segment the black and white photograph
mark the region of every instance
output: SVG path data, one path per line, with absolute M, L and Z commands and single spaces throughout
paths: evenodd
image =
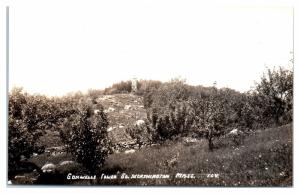
M 101 187 L 153 186 L 178 187 L 279 187 L 290 188 L 294 186 L 294 124 L 294 16 L 296 12 L 291 2 L 270 1 L 261 3 L 257 1 L 133 0 L 94 1 L 90 0 L 64 1 L 54 0 L 11 0 L 2 8 L 6 39 L 6 94 L 7 98 L 5 131 L 6 153 L 6 187 L 40 186 L 55 187 L 72 187 L 76 186 Z

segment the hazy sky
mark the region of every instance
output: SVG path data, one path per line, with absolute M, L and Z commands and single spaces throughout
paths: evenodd
M 10 2 L 10 88 L 14 86 L 22 86 L 27 91 L 32 93 L 36 92 L 52 95 L 61 95 L 68 92 L 80 90 L 84 91 L 90 88 L 99 89 L 109 86 L 113 83 L 135 77 L 139 79 L 152 79 L 166 81 L 177 76 L 185 77 L 188 83 L 207 86 L 212 85 L 215 80 L 219 87 L 228 87 L 242 91 L 248 90 L 261 75 L 267 66 L 289 65 L 289 61 L 292 57 L 293 42 L 292 35 L 292 7 L 288 5 L 263 3 L 258 4 L 242 3 L 238 1 L 200 1 L 182 0 L 178 1 L 154 0 L 128 0 L 90 1 L 86 0 L 76 1 L 62 1 L 56 0 L 46 1 L 34 0 L 23 1 L 19 0 Z

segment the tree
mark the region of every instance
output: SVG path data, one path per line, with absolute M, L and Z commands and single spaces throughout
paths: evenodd
M 194 110 L 194 127 L 196 128 L 197 132 L 200 136 L 204 136 L 208 141 L 209 150 L 213 150 L 214 146 L 213 142 L 214 138 L 219 136 L 225 132 L 226 121 L 225 110 L 225 105 L 222 101 L 223 98 L 220 93 L 215 86 L 212 89 L 212 93 L 206 98 L 201 97 L 203 96 L 198 96 L 198 98 L 191 99 L 190 103 Z
M 275 120 L 276 124 L 280 124 L 280 120 L 285 114 L 289 114 L 287 119 L 291 121 L 292 119 L 293 95 L 293 70 L 284 69 L 282 66 L 277 69 L 274 68 L 273 70 L 268 69 L 266 74 L 265 72 L 261 79 L 260 83 L 256 83 L 255 93 L 257 94 L 259 101 L 257 102 L 263 104 L 263 117 L 268 118 Z
M 33 98 L 22 91 L 22 88 L 14 88 L 9 95 L 8 126 L 8 173 L 10 177 L 20 167 L 22 159 L 27 159 L 31 157 L 34 152 L 38 153 L 43 151 L 43 147 L 37 144 L 36 141 L 44 132 L 36 126 L 44 126 L 45 123 L 36 115 L 37 104 L 33 102 Z M 32 121 L 29 119 L 32 118 Z
M 103 111 L 103 107 L 99 105 L 97 110 L 93 110 L 93 106 L 82 102 L 76 112 L 77 113 L 72 114 L 67 120 L 64 124 L 63 128 L 60 133 L 63 141 L 67 144 L 67 150 L 76 158 L 77 162 L 81 163 L 90 173 L 95 173 L 97 169 L 102 166 L 108 154 L 109 150 L 109 142 L 107 132 L 108 123 L 106 114 Z

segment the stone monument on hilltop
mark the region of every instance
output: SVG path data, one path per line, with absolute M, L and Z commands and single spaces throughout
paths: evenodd
M 137 83 L 138 85 L 137 81 L 138 82 L 137 78 L 132 78 L 131 83 L 132 86 L 131 91 L 131 92 L 135 93 L 133 92 L 137 92 Z

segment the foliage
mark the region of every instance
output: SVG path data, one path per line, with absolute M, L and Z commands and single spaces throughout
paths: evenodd
M 92 105 L 100 111 L 89 119 L 85 113 L 91 116 L 92 112 L 84 112 L 90 107 L 86 104 L 92 104 L 93 100 L 79 93 L 75 93 L 62 97 L 52 97 L 52 98 L 41 95 L 30 95 L 26 93 L 20 88 L 13 88 L 9 95 L 8 136 L 9 170 L 9 174 L 10 174 L 17 169 L 22 159 L 28 159 L 35 153 L 42 153 L 44 150 L 44 145 L 40 144 L 39 138 L 45 134 L 45 131 L 57 131 L 67 126 L 73 126 L 74 129 L 77 129 L 77 135 L 84 134 L 87 139 L 89 135 L 94 136 L 92 132 L 82 131 L 78 129 L 89 129 L 93 130 L 98 129 L 95 133 L 95 138 L 100 138 L 99 142 L 96 142 L 99 146 L 95 148 L 97 152 L 102 154 L 91 160 L 92 163 L 102 163 L 106 156 L 106 151 L 105 153 L 107 139 L 106 135 L 107 120 L 101 105 Z M 85 162 L 84 155 L 78 155 L 77 157 L 81 162 Z M 95 143 L 93 137 L 91 141 L 88 139 L 81 140 L 91 144 Z M 69 143 L 68 140 L 72 141 L 71 137 L 65 137 L 65 143 Z M 105 149 L 99 150 L 102 145 Z M 92 144 L 90 149 L 94 149 Z M 90 155 L 93 151 L 89 151 Z
M 161 81 L 153 80 L 139 80 L 137 85 L 137 89 L 138 89 L 136 93 L 134 94 L 141 96 L 143 96 L 150 92 L 154 90 L 157 90 L 162 84 L 162 82 Z
M 14 88 L 9 95 L 8 125 L 8 165 L 9 163 L 8 173 L 10 174 L 17 169 L 20 162 L 22 158 L 28 158 L 35 152 L 43 152 L 43 146 L 36 144 L 36 140 L 43 134 L 43 128 L 45 128 L 47 124 L 44 118 L 49 115 L 49 107 L 45 107 L 41 104 L 45 99 L 42 97 L 32 98 L 23 92 L 21 88 Z M 43 112 L 40 111 L 43 110 Z
M 76 110 L 76 112 L 69 117 L 65 122 L 61 131 L 61 136 L 62 140 L 66 143 L 68 151 L 73 154 L 77 161 L 85 167 L 91 172 L 96 172 L 97 168 L 102 166 L 108 154 L 109 150 L 109 143 L 107 135 L 107 129 L 108 123 L 107 118 L 105 114 L 101 105 L 97 105 L 98 110 L 93 110 L 92 105 L 82 102 Z
M 156 108 L 159 109 L 163 109 L 175 103 L 178 102 L 186 101 L 188 98 L 190 94 L 190 88 L 185 82 L 185 80 L 175 79 L 174 79 L 169 82 L 167 82 L 163 84 L 153 93 L 152 98 L 152 102 L 151 106 Z
M 164 179 L 130 179 L 124 180 L 120 179 L 112 180 L 100 180 L 97 184 L 106 185 L 160 185 L 221 186 L 291 186 L 293 183 L 293 169 L 292 128 L 291 124 L 280 127 L 266 129 L 258 133 L 253 133 L 245 138 L 244 146 L 236 147 L 226 138 L 221 138 L 214 143 L 216 147 L 219 143 L 223 145 L 213 151 L 209 151 L 206 141 L 198 141 L 197 143 L 187 146 L 179 141 L 170 142 L 162 146 L 153 146 L 142 149 L 131 154 L 120 153 L 111 155 L 107 160 L 105 168 L 109 171 L 113 171 L 113 174 L 119 171 L 129 174 L 153 174 L 154 171 L 159 174 L 174 174 L 181 172 L 195 174 L 195 173 L 209 175 L 219 175 L 219 179 L 212 176 L 204 176 L 194 179 L 182 179 L 178 178 Z M 179 153 L 176 166 L 169 168 L 163 164 L 177 154 Z
M 93 89 L 89 89 L 86 96 L 88 96 L 90 98 L 95 99 L 102 95 L 103 95 L 104 91 L 102 90 Z
M 180 136 L 187 135 L 190 131 L 190 129 L 193 123 L 193 119 L 191 111 L 193 111 L 192 110 L 188 104 L 184 102 L 178 102 L 176 103 L 171 105 L 167 108 L 163 110 L 165 111 L 162 114 L 162 108 L 159 113 L 156 108 L 149 109 L 147 114 L 148 120 L 150 123 L 150 130 L 148 130 L 152 135 L 153 142 L 154 141 L 163 141 L 169 139 L 171 139 L 180 135 Z
M 257 102 L 258 106 L 261 106 L 262 110 L 262 116 L 266 119 L 272 119 L 278 124 L 285 122 L 292 122 L 293 94 L 293 71 L 279 67 L 279 69 L 267 70 L 267 73 L 263 74 L 260 83 L 256 83 L 255 93 L 257 96 Z M 286 121 L 279 120 L 285 118 Z
M 227 110 L 225 106 L 226 105 L 223 101 L 223 96 L 214 86 L 213 91 L 213 93 L 208 97 L 210 98 L 201 98 L 195 99 L 191 101 L 192 106 L 194 109 L 194 123 L 195 127 L 199 134 L 200 135 L 204 135 L 208 141 L 209 145 L 209 149 L 211 150 L 214 148 L 213 141 L 214 138 L 221 135 L 225 133 L 226 125 L 227 127 L 226 116 L 226 112 Z
M 130 93 L 132 89 L 132 84 L 130 80 L 126 81 L 122 81 L 118 83 L 113 84 L 111 87 L 107 88 L 104 90 L 104 94 L 108 95 L 120 93 Z
M 148 122 L 140 125 L 137 125 L 137 124 L 131 127 L 126 128 L 126 133 L 130 135 L 131 138 L 134 139 L 139 146 L 140 148 L 142 145 L 143 144 L 151 144 L 153 141 L 153 139 L 150 126 Z

